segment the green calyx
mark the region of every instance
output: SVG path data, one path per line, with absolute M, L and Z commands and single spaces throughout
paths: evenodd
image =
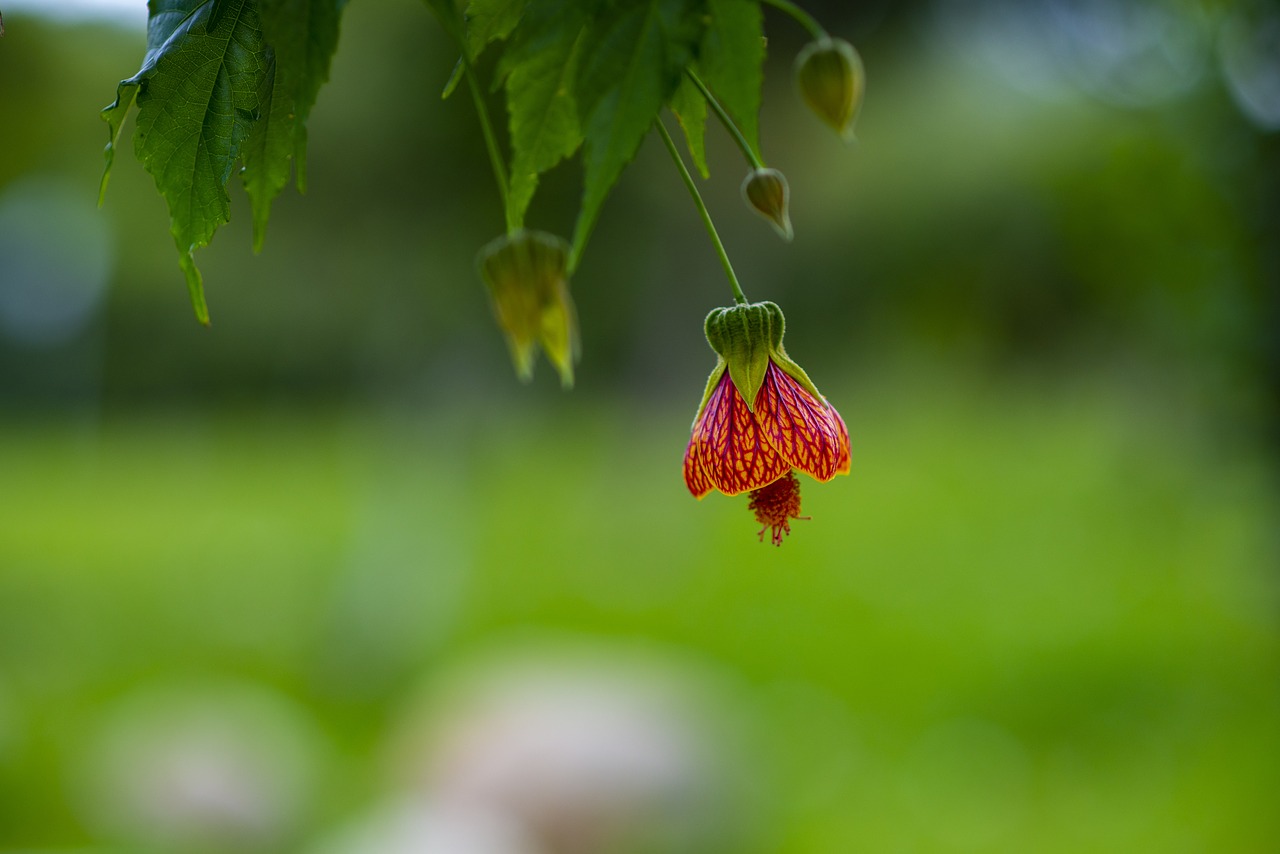
M 782 343 L 785 321 L 782 311 L 774 302 L 765 301 L 711 310 L 705 322 L 706 339 L 720 358 L 704 396 L 703 407 L 724 369 L 728 370 L 731 380 L 751 411 L 755 410 L 756 398 L 762 385 L 770 361 L 793 378 L 820 400 L 821 396 L 803 370 L 788 357 Z
M 573 386 L 573 364 L 578 354 L 578 335 L 575 309 L 568 291 L 567 261 L 570 247 L 560 238 L 543 232 L 521 230 L 496 239 L 482 249 L 477 260 L 480 272 L 488 288 L 495 316 L 507 340 L 518 376 L 525 382 L 531 380 L 537 349 L 541 348 L 556 367 L 566 388 Z

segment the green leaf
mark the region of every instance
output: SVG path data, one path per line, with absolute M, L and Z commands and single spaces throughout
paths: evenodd
M 685 66 L 690 62 L 704 29 L 704 0 L 620 0 L 595 17 L 584 37 L 575 90 L 585 138 L 584 183 L 582 202 L 574 234 L 570 268 L 575 267 L 607 194 L 635 154 L 648 129 L 677 86 Z
M 682 76 L 681 81 L 671 99 L 669 106 L 676 116 L 684 133 L 690 153 L 696 167 L 703 178 L 709 178 L 709 170 L 706 159 L 705 148 L 705 134 L 707 110 L 707 103 L 705 98 L 687 76 Z
M 261 99 L 261 116 L 254 125 L 241 153 L 244 166 L 242 177 L 252 208 L 254 224 L 254 251 L 261 251 L 272 201 L 289 181 L 292 168 L 296 163 L 298 190 L 305 193 L 306 121 L 320 87 L 328 78 L 330 60 L 337 46 L 340 14 L 346 0 L 260 0 L 262 27 L 271 55 Z
M 474 62 L 482 53 L 489 43 L 506 38 L 519 22 L 524 11 L 526 0 L 471 0 L 466 8 L 465 19 L 466 42 L 470 60 Z M 441 94 L 443 100 L 451 96 L 464 77 L 465 64 L 460 56 Z
M 756 0 L 707 0 L 710 22 L 701 43 L 698 61 L 700 77 L 735 122 L 755 152 L 759 155 L 759 120 L 765 51 L 761 8 Z
M 269 63 L 255 3 L 250 0 L 151 0 L 148 27 L 148 50 L 139 73 L 119 85 L 117 101 L 102 112 L 110 128 L 109 167 L 124 115 L 135 98 L 138 108 L 134 144 L 136 155 L 151 175 L 170 209 L 171 229 L 199 322 L 209 324 L 200 274 L 194 263 L 194 250 L 208 244 L 218 227 L 229 220 L 229 201 L 225 188 L 236 160 L 262 105 L 262 93 Z
M 525 9 L 526 0 L 470 0 L 465 13 L 468 46 L 471 60 L 476 60 L 490 42 L 507 38 L 518 23 Z
M 101 116 L 109 125 L 109 140 L 104 152 L 106 164 L 100 186 L 99 205 L 103 202 L 117 145 L 124 121 L 136 100 L 142 81 L 154 71 L 156 63 L 164 51 L 168 40 L 200 3 L 178 0 L 157 0 L 150 8 L 147 37 L 147 48 L 141 68 L 134 76 L 119 83 L 116 100 L 101 111 Z
M 535 3 L 530 4 L 528 17 L 514 33 L 512 42 L 499 64 L 499 75 L 505 75 L 512 151 L 512 164 L 508 202 L 512 221 L 519 227 L 536 190 L 540 175 L 574 153 L 582 143 L 582 132 L 573 91 L 586 18 L 579 3 Z

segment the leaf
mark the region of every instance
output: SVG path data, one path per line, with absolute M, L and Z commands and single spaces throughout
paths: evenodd
M 698 63 L 702 80 L 733 119 L 755 152 L 760 153 L 759 120 L 765 53 L 761 7 L 756 0 L 707 0 L 710 23 L 701 42 Z
M 292 168 L 296 163 L 298 190 L 305 193 L 306 122 L 319 89 L 328 78 L 330 60 L 337 46 L 340 14 L 346 0 L 260 0 L 262 28 L 272 56 L 264 79 L 267 83 L 261 94 L 261 116 L 254 125 L 241 154 L 244 165 L 242 177 L 252 208 L 254 224 L 254 251 L 261 251 L 272 201 L 289 181 Z
M 524 11 L 526 0 L 470 0 L 464 17 L 467 48 L 470 60 L 474 62 L 483 52 L 486 46 L 493 41 L 505 39 L 519 22 Z M 442 100 L 450 97 L 463 79 L 465 67 L 464 60 L 459 57 L 441 94 Z
M 579 45 L 586 21 L 580 4 L 533 3 L 530 7 L 528 17 L 515 32 L 512 42 L 499 64 L 499 75 L 505 74 L 512 158 L 508 204 L 511 222 L 519 228 L 536 189 L 540 175 L 577 151 L 582 142 L 582 132 L 573 91 L 580 51 Z
M 576 266 L 606 196 L 636 152 L 659 111 L 678 85 L 682 71 L 692 58 L 703 31 L 704 0 L 623 0 L 610 6 L 591 23 L 584 38 L 575 89 L 579 112 L 583 119 L 585 145 L 583 198 L 575 230 L 570 267 Z
M 147 48 L 142 66 L 136 75 L 119 83 L 116 101 L 102 110 L 100 114 L 109 127 L 109 141 L 104 152 L 106 164 L 100 186 L 99 205 L 103 202 L 117 145 L 124 121 L 135 102 L 142 82 L 152 72 L 170 37 L 200 3 L 180 0 L 157 0 L 151 7 L 148 21 Z
M 468 47 L 472 61 L 478 58 L 488 44 L 494 41 L 507 38 L 520 20 L 525 8 L 526 0 L 470 0 L 465 13 Z
M 194 263 L 194 249 L 207 245 L 218 227 L 229 220 L 229 200 L 225 188 L 236 160 L 262 105 L 261 94 L 269 63 L 255 4 L 248 0 L 151 0 L 148 27 L 148 50 L 139 73 L 119 85 L 117 101 L 102 112 L 111 132 L 107 155 L 109 169 L 125 113 L 136 99 L 138 110 L 134 140 L 135 152 L 169 206 L 171 227 L 198 320 L 209 323 L 200 274 Z
M 688 147 L 696 168 L 704 179 L 709 178 L 709 170 L 706 159 L 705 148 L 705 134 L 707 110 L 707 103 L 705 98 L 687 76 L 682 76 L 681 81 L 671 99 L 669 106 L 676 116 L 684 133 Z

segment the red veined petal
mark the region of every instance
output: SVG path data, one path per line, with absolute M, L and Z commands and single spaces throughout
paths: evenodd
M 691 439 L 685 453 L 683 468 L 684 479 L 687 487 L 694 497 L 700 499 L 713 490 L 714 486 L 703 470 L 699 452 L 700 444 Z
M 770 361 L 766 369 L 765 378 L 756 400 L 755 417 L 763 433 L 790 466 L 805 472 L 820 481 L 830 480 L 838 472 L 841 446 L 840 430 L 831 408 L 823 401 L 815 398 L 793 378 Z
M 726 371 L 709 399 L 694 428 L 685 459 L 685 481 L 694 495 L 700 497 L 699 493 L 707 484 L 730 496 L 762 487 L 776 480 L 790 470 L 790 465 L 765 438 Z
M 827 402 L 829 413 L 838 431 L 839 447 L 839 453 L 837 457 L 836 474 L 849 474 L 851 469 L 851 455 L 850 438 L 846 424 L 836 409 Z

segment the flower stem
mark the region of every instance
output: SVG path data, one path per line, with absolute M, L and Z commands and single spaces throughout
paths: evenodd
M 690 80 L 700 92 L 708 104 L 716 114 L 722 124 L 734 139 L 749 163 L 754 169 L 761 169 L 765 168 L 763 161 L 753 149 L 741 131 L 719 102 L 695 73 L 692 69 L 686 68 L 686 73 Z
M 683 161 L 669 133 L 660 119 L 655 118 L 654 124 L 692 197 L 726 273 L 737 304 L 746 304 L 748 301 L 744 294 L 706 206 L 689 171 Z
M 504 211 L 508 234 L 513 233 L 522 227 L 522 223 L 516 220 L 509 202 L 508 182 L 504 164 L 497 141 L 481 96 L 481 89 L 472 69 L 470 62 L 464 58 L 464 70 L 476 109 Z
M 433 3 L 429 3 L 447 34 L 459 49 L 462 66 L 473 101 L 502 204 L 508 233 L 515 233 L 523 224 L 514 218 L 509 199 L 508 180 L 502 155 L 482 97 L 483 90 L 476 77 L 468 51 L 465 36 L 460 27 L 460 22 L 456 16 L 444 12 Z M 452 9 L 452 3 L 447 7 Z
M 827 31 L 807 12 L 788 0 L 762 0 L 766 3 L 789 15 L 810 33 L 814 39 L 822 39 L 829 38 Z

